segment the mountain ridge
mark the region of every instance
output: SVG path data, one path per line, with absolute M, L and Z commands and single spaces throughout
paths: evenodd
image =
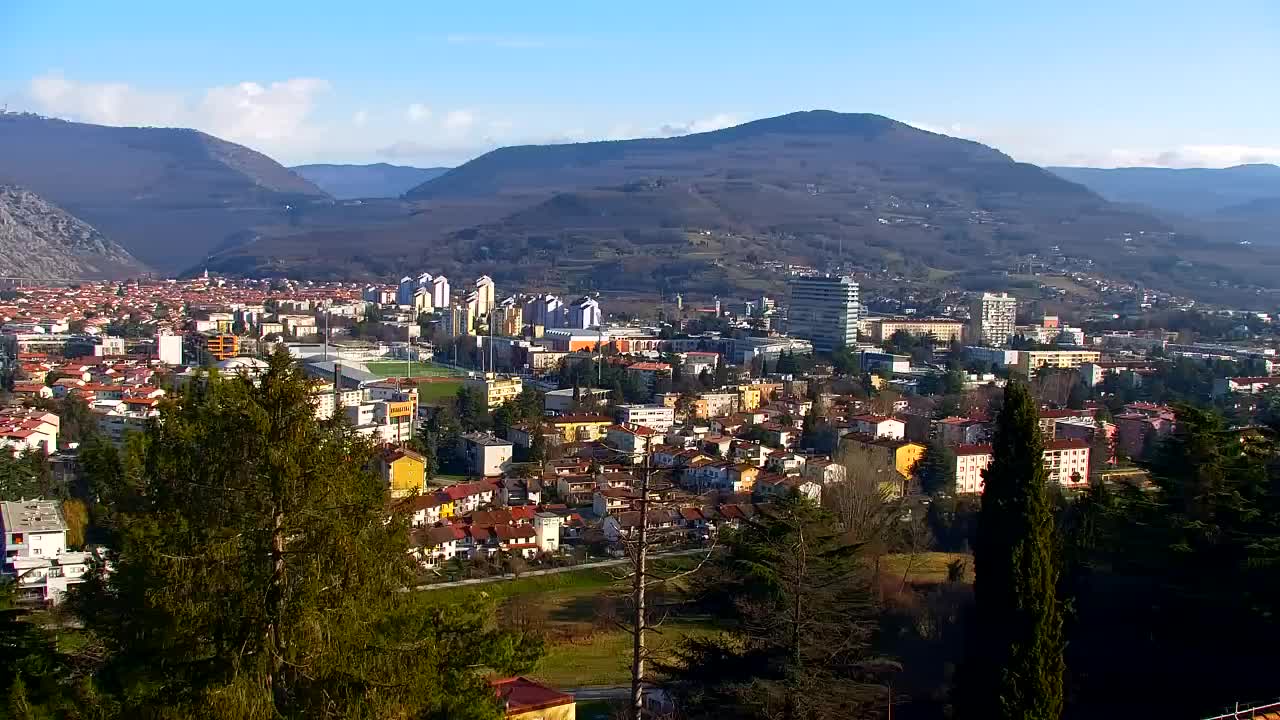
M 445 167 L 423 168 L 391 164 L 383 162 L 367 164 L 343 164 L 321 163 L 293 166 L 289 169 L 339 200 L 369 198 L 398 198 L 412 188 L 452 169 Z
M 1047 170 L 1061 177 L 1088 187 L 1103 197 L 1114 202 L 1138 203 L 1158 210 L 1190 216 L 1209 217 L 1221 209 L 1268 197 L 1280 197 L 1280 166 L 1264 163 L 1252 163 L 1223 168 L 1169 168 L 1147 167 L 1103 168 L 1077 167 L 1048 167 Z
M 36 193 L 102 231 L 142 261 L 162 271 L 175 271 L 200 260 L 208 249 L 246 228 L 263 225 L 288 225 L 291 208 L 315 202 L 333 202 L 326 193 L 261 153 L 193 129 L 121 127 L 87 124 L 23 113 L 0 113 L 0 182 L 19 185 Z
M 119 279 L 143 274 L 148 270 L 122 247 L 104 236 L 98 230 L 30 191 L 14 185 L 0 185 L 0 263 L 6 275 L 30 278 L 42 282 L 93 279 Z
M 1171 285 L 1211 284 L 1220 271 L 1205 260 L 1225 256 L 1217 245 L 1175 229 L 1153 215 L 1109 202 L 1086 187 L 972 141 L 932 133 L 879 115 L 805 111 L 681 137 L 503 148 L 487 153 L 407 192 L 404 199 L 415 207 L 411 219 L 369 231 L 326 230 L 260 239 L 250 247 L 232 248 L 213 259 L 211 267 L 236 274 L 298 273 L 319 278 L 398 276 L 404 267 L 431 266 L 450 272 L 485 272 L 506 283 L 531 286 L 673 292 L 754 292 L 762 289 L 755 268 L 763 257 L 823 267 L 852 262 L 873 277 L 934 277 L 1005 274 L 1023 257 L 1070 254 L 1081 268 L 1093 263 L 1127 280 L 1155 282 L 1168 275 Z M 1232 280 L 1247 281 L 1259 263 L 1242 262 L 1243 270 L 1231 269 Z M 754 265 L 735 267 L 750 256 Z

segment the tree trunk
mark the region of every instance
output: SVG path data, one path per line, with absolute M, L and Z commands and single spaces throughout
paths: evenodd
M 284 643 L 279 632 L 283 613 L 285 573 L 283 514 L 277 509 L 273 517 L 271 545 L 271 555 L 272 571 L 267 591 L 267 616 L 266 641 L 267 649 L 270 654 L 266 684 L 271 692 L 276 711 L 282 715 L 286 715 L 287 688 L 283 676 L 285 663 L 283 655 Z
M 646 467 L 641 484 L 639 508 L 640 515 L 633 580 L 633 644 L 631 702 L 630 713 L 631 720 L 641 720 L 643 716 L 643 681 L 645 669 L 644 661 L 646 621 L 647 525 L 647 516 L 649 476 L 648 458 L 646 455 Z

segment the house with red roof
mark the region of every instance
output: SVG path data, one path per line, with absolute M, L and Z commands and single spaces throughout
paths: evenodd
M 504 717 L 510 720 L 576 720 L 576 709 L 574 697 L 524 677 L 508 678 L 491 680 L 490 683 L 503 706 Z

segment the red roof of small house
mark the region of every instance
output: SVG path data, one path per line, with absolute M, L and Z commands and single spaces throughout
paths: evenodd
M 992 446 L 984 444 L 963 444 L 955 447 L 954 452 L 955 456 L 988 455 L 992 455 Z
M 1089 443 L 1081 439 L 1057 439 L 1044 441 L 1044 450 L 1060 450 L 1083 449 L 1089 448 Z
M 573 704 L 574 700 L 573 696 L 554 689 L 523 677 L 513 677 L 502 679 L 493 679 L 490 683 L 498 697 L 503 703 L 508 717 L 550 708 Z

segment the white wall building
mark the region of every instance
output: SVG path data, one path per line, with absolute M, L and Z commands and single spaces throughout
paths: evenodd
M 1077 488 L 1087 485 L 1090 451 L 1087 441 L 1073 439 L 1047 440 L 1044 445 L 1043 460 L 1048 473 L 1048 481 L 1057 483 L 1064 487 Z M 982 492 L 984 485 L 983 474 L 992 461 L 992 449 L 990 445 L 962 445 L 955 448 L 955 460 L 956 493 L 961 494 L 976 494 Z
M 183 336 L 173 334 L 157 335 L 155 340 L 157 359 L 162 363 L 172 366 L 183 365 Z
M 0 502 L 0 551 L 4 554 L 0 573 L 16 581 L 19 600 L 56 604 L 60 601 L 70 585 L 82 582 L 89 569 L 89 553 L 69 552 L 66 546 L 66 525 L 56 502 L 49 500 L 28 500 L 17 502 Z
M 617 406 L 617 421 L 624 425 L 637 425 L 650 428 L 660 433 L 666 433 L 674 426 L 674 408 L 653 404 L 624 404 Z
M 1010 339 L 1016 332 L 1017 299 L 1005 293 L 984 293 L 972 302 L 970 312 L 970 343 L 994 347 L 1003 347 L 1008 345 Z
M 575 329 L 586 329 L 599 326 L 602 321 L 600 306 L 596 299 L 584 296 L 569 305 L 568 312 L 567 327 Z
M 437 309 L 449 308 L 451 291 L 448 279 L 443 275 L 438 275 L 432 279 L 432 285 L 433 293 L 432 297 L 433 307 Z
M 857 330 L 860 311 L 858 283 L 849 277 L 799 277 L 790 282 L 791 296 L 788 312 L 789 334 L 811 341 L 815 350 L 828 352 L 842 346 L 853 346 L 857 341 Z

